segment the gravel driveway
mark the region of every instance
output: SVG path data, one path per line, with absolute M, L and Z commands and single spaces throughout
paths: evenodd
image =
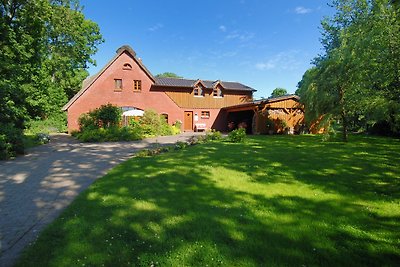
M 186 133 L 176 136 L 161 137 L 132 142 L 121 142 L 96 144 L 92 143 L 81 143 L 65 134 L 53 135 L 50 143 L 45 145 L 34 148 L 25 155 L 9 161 L 0 161 L 0 266 L 5 267 L 12 266 L 25 246 L 33 242 L 43 228 L 57 217 L 64 208 L 81 192 L 97 179 L 105 174 L 109 169 L 126 160 L 139 150 L 153 146 L 157 143 L 161 145 L 173 144 L 179 141 L 184 141 L 198 133 Z

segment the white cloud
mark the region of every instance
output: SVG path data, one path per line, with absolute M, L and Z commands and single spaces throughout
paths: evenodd
M 267 70 L 274 69 L 276 67 L 274 63 L 272 61 L 268 61 L 264 63 L 258 63 L 254 66 L 258 69 L 261 70 Z
M 299 6 L 295 8 L 294 12 L 297 14 L 302 14 L 300 15 L 311 13 L 312 11 L 312 9 L 306 8 L 302 6 Z
M 254 39 L 254 33 L 252 33 L 244 32 L 244 33 L 236 31 L 234 31 L 230 33 L 224 37 L 229 40 L 233 40 L 235 39 L 240 41 L 243 42 L 251 40 L 253 37 Z
M 158 30 L 164 27 L 164 25 L 160 23 L 157 23 L 157 24 L 149 28 L 148 29 L 148 30 L 153 32 Z
M 300 60 L 297 59 L 299 52 L 294 50 L 289 51 L 281 52 L 272 56 L 266 60 L 255 64 L 254 63 L 254 67 L 259 70 L 270 70 L 274 69 L 281 70 L 293 70 L 297 69 L 300 65 Z
M 219 28 L 220 31 L 225 32 L 226 32 L 227 29 L 226 26 L 222 25 L 220 25 Z

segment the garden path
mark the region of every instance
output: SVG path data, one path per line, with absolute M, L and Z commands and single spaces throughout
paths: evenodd
M 69 205 L 76 196 L 84 190 L 98 178 L 103 176 L 111 168 L 128 159 L 139 150 L 152 147 L 158 144 L 163 145 L 173 144 L 179 141 L 186 141 L 192 136 L 200 133 L 184 133 L 180 135 L 152 138 L 131 142 L 85 143 L 80 143 L 68 135 L 64 134 L 51 135 L 51 143 L 30 149 L 27 154 L 8 161 L 0 161 L 0 266 L 5 267 L 12 266 L 24 248 L 35 240 L 42 229 L 56 218 L 65 207 Z

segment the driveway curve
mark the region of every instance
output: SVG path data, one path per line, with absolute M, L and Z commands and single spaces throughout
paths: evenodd
M 166 145 L 173 144 L 179 141 L 185 141 L 198 133 L 185 133 L 180 135 L 152 138 L 132 142 L 80 143 L 68 135 L 64 134 L 53 135 L 49 144 L 33 148 L 25 155 L 9 161 L 0 161 L 0 266 L 5 267 L 12 266 L 24 248 L 35 240 L 42 229 L 56 218 L 65 207 L 69 205 L 76 196 L 84 190 L 98 178 L 106 174 L 109 169 L 130 158 L 139 150 L 153 147 L 157 145 Z

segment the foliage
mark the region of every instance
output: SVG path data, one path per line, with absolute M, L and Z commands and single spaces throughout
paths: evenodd
M 114 127 L 118 126 L 121 120 L 121 116 L 122 112 L 120 108 L 111 104 L 107 104 L 93 110 L 88 113 L 80 114 L 82 115 L 78 118 L 78 122 L 80 131 L 84 131 L 87 129 L 94 129 Z
M 207 131 L 206 133 L 205 140 L 208 141 L 217 141 L 222 140 L 222 136 L 221 132 L 214 130 L 210 130 L 212 131 Z
M 74 131 L 73 135 L 84 142 L 122 141 L 137 140 L 148 137 L 179 134 L 181 130 L 173 126 L 169 125 L 162 116 L 160 116 L 155 110 L 146 110 L 139 121 L 131 121 L 128 127 L 119 128 L 121 117 L 121 111 L 119 107 L 108 104 L 100 107 L 88 113 L 81 115 L 78 120 L 80 129 L 79 133 Z
M 306 107 L 306 119 L 316 119 L 326 114 L 333 120 L 340 120 L 342 127 L 342 136 L 345 141 L 349 130 L 364 130 L 378 122 L 386 121 L 390 126 L 392 132 L 400 134 L 400 37 L 398 33 L 400 29 L 399 11 L 394 2 L 386 0 L 359 1 L 355 0 L 336 0 L 331 4 L 338 10 L 333 16 L 322 21 L 323 32 L 322 43 L 325 49 L 325 53 L 314 60 L 315 67 L 305 73 L 297 91 Z
M 266 126 L 267 130 L 274 130 L 274 126 L 275 124 L 273 120 L 268 117 L 266 120 Z
M 27 125 L 27 129 L 25 131 L 26 134 L 30 134 L 47 133 L 45 134 L 54 133 L 60 133 L 65 132 L 67 131 L 66 124 L 66 114 L 62 113 L 63 114 L 57 114 L 43 120 L 40 119 L 36 120 L 32 120 L 28 121 Z
M 87 128 L 83 131 L 74 133 L 74 136 L 79 140 L 83 142 L 103 142 L 128 141 L 139 140 L 143 138 L 141 130 L 137 128 L 111 126 L 106 128 Z
M 107 105 L 103 105 L 88 114 L 91 116 L 95 119 L 97 125 L 98 125 L 104 128 L 114 127 L 118 125 L 121 121 L 121 118 L 122 112 L 120 108 L 111 104 L 105 104 Z
M 165 72 L 161 74 L 158 74 L 154 77 L 161 78 L 184 78 L 182 77 L 177 75 L 177 74 L 170 72 Z
M 178 120 L 176 120 L 173 125 L 178 129 L 181 130 L 182 125 L 182 121 Z
M 167 123 L 163 117 L 158 114 L 155 110 L 149 109 L 144 111 L 144 113 L 139 122 L 142 129 L 145 137 L 164 135 L 172 135 L 180 132 L 180 130 L 178 131 L 172 126 Z
M 24 154 L 24 144 L 23 131 L 10 123 L 6 124 L 0 123 L 0 160 L 8 159 L 14 157 L 18 154 Z
M 44 133 L 39 133 L 37 134 L 36 135 L 36 139 L 39 144 L 46 144 L 50 142 L 50 136 L 48 134 Z
M 277 124 L 279 124 L 279 128 L 283 131 L 287 130 L 288 126 L 288 125 L 285 119 L 279 119 L 279 123 Z
M 244 141 L 246 137 L 246 130 L 244 128 L 240 128 L 232 131 L 228 134 L 228 140 L 231 142 L 235 143 L 239 143 L 244 142 Z
M 283 96 L 288 94 L 287 90 L 283 88 L 278 88 L 280 87 L 276 88 L 275 88 L 271 94 L 272 99 L 273 98 Z
M 215 142 L 161 154 L 156 157 L 133 158 L 111 170 L 80 195 L 75 200 L 53 223 L 42 232 L 36 242 L 25 251 L 16 266 L 73 266 L 78 265 L 93 266 L 196 266 L 200 263 L 204 266 L 299 266 L 397 266 L 400 258 L 398 235 L 400 224 L 400 190 L 400 170 L 395 163 L 400 161 L 400 142 L 394 139 L 349 135 L 351 142 L 320 142 L 321 136 L 302 135 L 298 136 L 249 136 L 246 143 L 234 144 L 226 142 Z
M 9 125 L 22 131 L 28 120 L 45 120 L 60 113 L 60 109 L 66 102 L 79 88 L 82 81 L 87 75 L 87 65 L 96 63 L 90 58 L 97 50 L 97 46 L 102 40 L 97 24 L 85 18 L 78 0 L 38 0 L 32 1 L 20 0 L 0 1 L 0 103 L 0 120 L 2 124 Z M 0 129 L 5 129 L 1 125 Z

